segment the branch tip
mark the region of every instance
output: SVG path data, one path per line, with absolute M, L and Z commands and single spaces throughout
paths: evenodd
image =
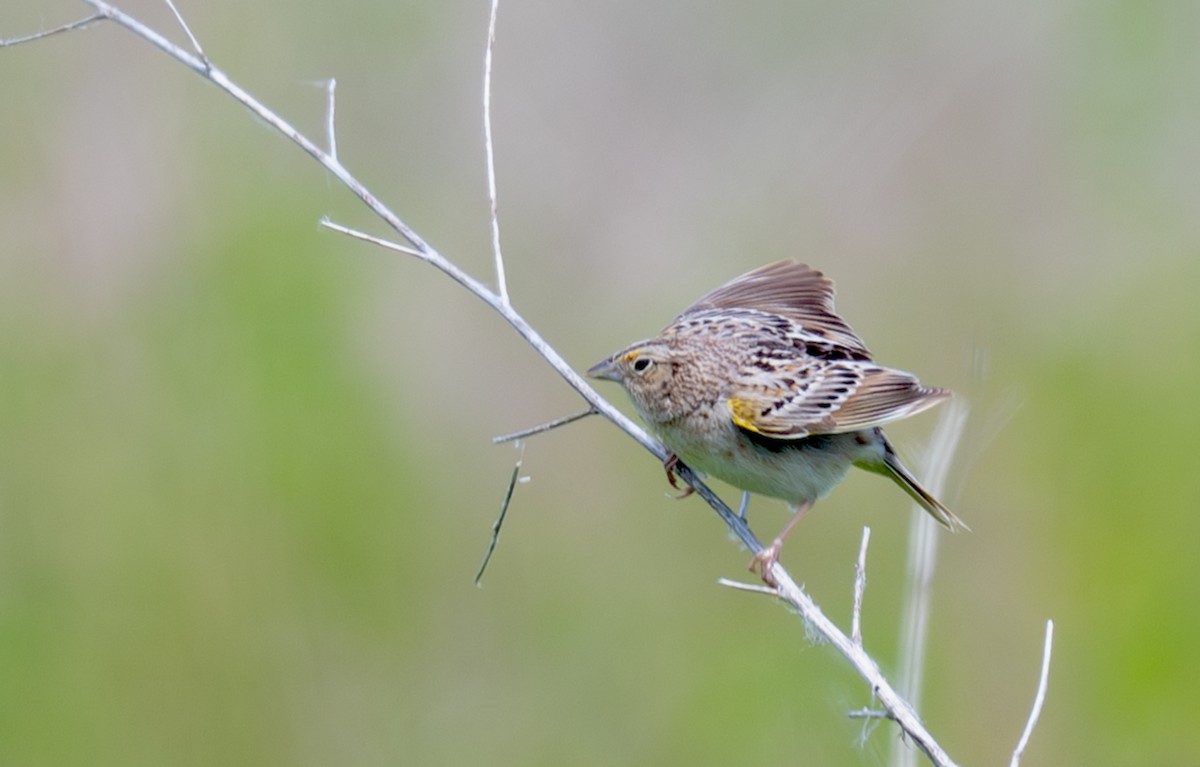
M 426 254 L 412 248 L 336 223 L 325 217 L 320 220 L 320 225 L 331 230 L 398 252 L 424 260 L 427 260 Z
M 1048 678 L 1051 660 L 1053 640 L 1053 620 L 1047 620 L 1040 674 L 1034 701 L 1030 714 L 1024 729 L 1010 761 L 1010 767 L 1018 767 L 1021 758 L 1039 718 L 1044 702 L 1048 686 Z
M 474 583 L 476 587 L 481 587 L 481 581 L 485 571 L 497 547 L 501 529 L 513 496 L 515 488 L 520 478 L 520 474 L 524 453 L 522 448 L 520 455 L 515 463 L 501 506 L 499 513 L 492 527 L 492 535 L 483 559 L 475 577 Z
M 858 558 L 856 562 L 853 601 L 851 639 L 854 643 L 861 647 L 863 643 L 861 632 L 861 616 L 866 584 L 866 559 L 871 531 L 870 526 L 865 526 L 863 532 Z
M 518 441 L 530 436 L 545 432 L 563 426 L 592 415 L 598 414 L 597 410 L 593 408 L 588 409 L 572 415 L 566 416 L 520 431 L 494 437 L 492 440 L 493 444 L 502 444 L 508 442 Z
M 87 17 L 46 30 L 20 37 L 7 39 L 0 39 L 0 48 L 16 46 L 24 43 L 33 42 L 59 34 L 85 28 L 94 22 L 107 20 L 107 16 L 102 13 L 96 13 Z
M 328 145 L 328 152 L 334 161 L 338 161 L 335 120 L 336 100 L 336 87 L 337 83 L 336 78 L 330 77 L 325 84 L 327 92 L 327 100 L 326 125 Z
M 492 68 L 499 0 L 491 0 L 484 64 L 483 93 L 483 114 L 485 153 L 493 253 L 497 283 L 497 295 L 503 306 L 509 306 L 510 302 L 500 240 L 495 164 L 491 112 Z

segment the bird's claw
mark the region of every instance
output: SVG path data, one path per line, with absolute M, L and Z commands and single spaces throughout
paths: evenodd
M 748 570 L 752 573 L 758 574 L 768 586 L 774 587 L 778 585 L 771 573 L 772 568 L 778 561 L 783 540 L 775 539 L 770 546 L 765 547 L 755 554 L 748 565 Z
M 672 453 L 664 463 L 664 466 L 670 486 L 678 490 L 683 490 L 682 494 L 676 496 L 676 500 L 686 498 L 695 492 L 694 488 L 689 485 L 685 488 L 681 488 L 674 472 L 675 467 L 681 462 L 679 458 L 676 454 Z

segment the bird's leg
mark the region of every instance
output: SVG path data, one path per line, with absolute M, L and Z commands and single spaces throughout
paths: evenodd
M 750 572 L 758 573 L 768 585 L 775 585 L 770 575 L 770 569 L 778 560 L 783 542 L 800 520 L 812 506 L 812 501 L 805 501 L 796 506 L 792 517 L 777 537 L 772 541 L 771 545 L 766 547 L 754 555 L 749 565 Z
M 678 482 L 674 472 L 675 467 L 681 462 L 679 458 L 673 451 L 664 462 L 664 466 L 668 480 L 671 486 L 676 489 L 682 489 L 684 492 L 675 498 L 682 499 L 687 497 L 694 493 L 694 489 L 690 486 L 685 488 L 681 488 Z
M 742 499 L 738 511 L 738 518 L 745 523 L 746 520 L 746 515 L 751 495 L 749 491 L 743 491 Z

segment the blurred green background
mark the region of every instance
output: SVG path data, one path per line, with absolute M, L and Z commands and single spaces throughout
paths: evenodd
M 113 25 L 0 52 L 0 763 L 16 765 L 434 765 L 883 764 L 896 734 L 846 719 L 871 697 L 832 650 L 808 644 L 796 619 L 768 601 L 715 586 L 718 576 L 744 577 L 747 558 L 698 500 L 671 501 L 657 463 L 605 422 L 588 421 L 530 440 L 505 534 L 482 590 L 471 584 L 517 452 L 489 438 L 576 410 L 579 401 L 485 308 L 432 269 L 318 228 L 322 216 L 387 234 L 309 160 L 201 79 Z M 975 532 L 943 539 L 922 715 L 962 764 L 1005 764 L 1030 708 L 1046 617 L 1058 623 L 1049 699 L 1024 764 L 1200 764 L 1194 684 L 1200 674 L 1199 478 L 1200 379 L 1200 6 L 1193 2 L 663 2 L 505 2 L 496 54 L 495 122 L 503 231 L 513 302 L 578 369 L 658 328 L 698 295 L 750 267 L 792 256 L 814 263 L 839 281 L 839 307 L 881 359 L 962 393 L 973 413 L 948 500 Z M 479 98 L 487 2 L 183 3 L 182 8 L 213 61 L 312 136 L 323 136 L 321 78 L 338 77 L 339 148 L 345 164 L 449 258 L 491 282 Z M 907 530 L 907 501 L 889 485 L 858 472 L 815 511 L 789 543 L 784 560 L 832 616 L 846 624 L 860 527 L 874 527 L 864 625 L 868 649 L 894 671 Z M 19 0 L 0 8 L 0 38 L 29 33 L 81 15 L 75 2 Z M 936 419 L 930 414 L 891 429 L 903 451 L 917 459 Z M 780 505 L 761 500 L 750 513 L 763 537 L 786 521 Z M 164 8 L 142 0 L 125 7 L 182 41 Z

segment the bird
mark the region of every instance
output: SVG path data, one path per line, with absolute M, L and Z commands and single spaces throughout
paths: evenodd
M 654 337 L 631 344 L 588 369 L 588 376 L 621 384 L 641 419 L 670 452 L 665 465 L 672 485 L 677 462 L 750 493 L 785 500 L 794 514 L 779 534 L 751 560 L 750 569 L 767 578 L 789 533 L 814 504 L 841 483 L 852 465 L 891 479 L 945 528 L 954 531 L 970 528 L 922 485 L 900 460 L 881 426 L 921 412 L 953 396 L 948 389 L 923 386 L 914 374 L 877 364 L 865 344 L 834 308 L 834 283 L 821 272 L 806 264 L 787 259 L 747 272 L 696 300 Z

